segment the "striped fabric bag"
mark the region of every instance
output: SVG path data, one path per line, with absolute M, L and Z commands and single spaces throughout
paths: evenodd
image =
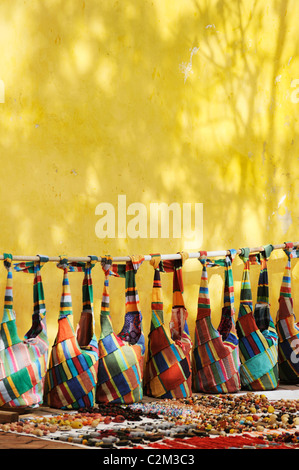
M 278 351 L 279 377 L 281 381 L 285 383 L 299 383 L 299 322 L 296 322 L 296 317 L 293 308 L 293 301 L 291 291 L 291 260 L 294 258 L 299 258 L 299 249 L 294 249 L 292 243 L 287 243 L 286 246 L 285 252 L 287 256 L 287 263 L 285 267 L 282 283 L 280 291 L 279 304 L 276 320 L 276 326 L 279 338 Z
M 63 285 L 58 322 L 58 331 L 52 349 L 46 376 L 44 400 L 48 406 L 60 409 L 76 409 L 94 406 L 98 362 L 98 355 L 97 340 L 94 333 L 92 281 L 91 270 L 96 263 L 97 257 L 90 257 L 91 261 L 82 266 L 68 263 L 67 259 L 62 259 L 56 266 L 64 271 Z M 84 271 L 83 288 L 83 309 L 76 333 L 73 324 L 72 303 L 70 287 L 68 276 L 68 271 Z
M 248 248 L 243 248 L 240 257 L 244 263 L 240 297 L 240 306 L 236 326 L 239 339 L 239 348 L 241 364 L 240 370 L 241 384 L 243 389 L 254 391 L 275 390 L 278 385 L 278 339 L 274 324 L 270 316 L 265 320 L 260 309 L 261 299 L 265 300 L 268 305 L 268 294 L 260 296 L 262 284 L 268 285 L 267 274 L 267 254 L 264 255 L 259 280 L 257 309 L 253 314 L 252 296 L 250 280 L 250 264 L 256 264 L 257 259 L 256 255 L 250 256 Z M 260 325 L 262 330 L 257 326 Z
M 102 267 L 105 275 L 100 318 L 101 332 L 98 344 L 99 350 L 99 362 L 96 392 L 96 403 L 116 403 L 129 404 L 142 401 L 143 395 L 143 368 L 145 348 L 145 341 L 142 326 L 142 317 L 139 304 L 139 299 L 136 284 L 136 272 L 144 261 L 144 257 L 131 257 L 131 261 L 121 264 L 113 264 L 110 256 L 102 257 Z M 119 334 L 114 334 L 110 310 L 109 283 L 110 276 L 125 278 L 125 317 L 123 327 Z
M 192 379 L 191 352 L 192 344 L 188 328 L 187 321 L 188 313 L 185 307 L 183 296 L 183 283 L 182 270 L 183 260 L 170 260 L 160 261 L 160 255 L 152 255 L 151 263 L 154 268 L 154 277 L 152 293 L 152 312 L 150 332 L 148 338 L 148 353 L 145 370 L 145 393 L 149 396 L 160 398 L 182 398 L 192 396 Z M 166 330 L 164 322 L 162 291 L 160 272 L 173 273 L 173 293 L 172 312 L 170 324 L 170 335 Z
M 15 408 L 32 407 L 42 404 L 43 398 L 44 384 L 48 358 L 48 341 L 46 321 L 46 312 L 42 280 L 40 270 L 48 258 L 40 256 L 40 260 L 35 262 L 22 263 L 14 265 L 16 270 L 34 274 L 33 289 L 33 307 L 32 324 L 23 341 L 19 338 L 16 323 L 16 315 L 13 309 L 13 293 L 12 258 L 11 254 L 4 254 L 4 264 L 7 270 L 7 279 L 4 303 L 4 311 L 2 321 L 0 325 L 0 406 Z
M 236 251 L 231 249 L 231 256 L 212 262 L 206 259 L 206 252 L 201 252 L 200 262 L 203 264 L 201 283 L 199 290 L 197 315 L 195 331 L 195 337 L 193 355 L 193 388 L 195 392 L 214 393 L 231 393 L 239 391 L 241 387 L 239 371 L 240 367 L 238 340 L 235 327 L 234 286 L 233 281 L 232 264 Z M 211 312 L 208 282 L 207 266 L 213 267 L 218 266 L 225 266 L 224 297 L 224 305 L 222 311 L 221 320 L 217 331 L 214 327 L 211 320 Z

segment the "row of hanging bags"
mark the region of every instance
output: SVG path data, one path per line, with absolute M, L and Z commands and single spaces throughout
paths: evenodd
M 18 336 L 15 311 L 13 309 L 13 291 L 12 254 L 4 254 L 4 265 L 7 270 L 7 277 L 2 321 L 0 325 L 0 407 L 20 408 L 33 407 L 42 404 L 45 378 L 48 356 L 48 341 L 43 286 L 40 271 L 43 265 L 49 260 L 41 255 L 39 261 L 15 264 L 15 270 L 34 274 L 33 287 L 33 310 L 31 327 L 22 340 Z
M 65 409 L 76 409 L 95 406 L 95 388 L 97 379 L 98 359 L 98 348 L 97 341 L 94 331 L 93 293 L 91 271 L 96 262 L 97 257 L 91 256 L 91 261 L 87 263 L 69 263 L 64 257 L 56 266 L 63 270 L 63 282 L 57 335 L 51 350 L 45 384 L 44 403 L 52 408 Z M 83 307 L 78 325 L 75 332 L 73 321 L 72 300 L 68 272 L 85 272 L 82 287 Z
M 193 390 L 196 392 L 213 393 L 231 393 L 239 391 L 241 387 L 239 371 L 240 367 L 238 340 L 235 325 L 234 288 L 232 268 L 232 262 L 236 254 L 236 250 L 230 250 L 231 254 L 224 259 L 215 260 L 214 263 L 207 259 L 207 252 L 200 252 L 200 261 L 202 265 L 202 272 L 198 298 L 198 302 L 193 355 Z M 220 323 L 217 331 L 214 327 L 211 320 L 211 311 L 208 282 L 207 267 L 217 267 L 222 266 L 225 268 L 224 285 L 224 305 L 222 311 Z
M 278 360 L 280 380 L 285 383 L 299 383 L 299 324 L 296 320 L 296 317 L 293 308 L 293 301 L 291 289 L 291 260 L 294 258 L 299 258 L 299 249 L 294 249 L 292 243 L 286 243 L 286 247 L 284 251 L 287 256 L 287 263 L 285 267 L 280 292 L 279 303 L 279 307 L 276 318 L 276 327 L 279 339 L 278 348 Z
M 273 245 L 266 245 L 263 252 L 256 255 L 250 255 L 250 248 L 242 248 L 240 256 L 244 264 L 241 287 L 240 298 L 240 306 L 236 325 L 239 342 L 239 348 L 241 364 L 240 370 L 241 384 L 243 389 L 255 391 L 273 390 L 277 388 L 279 382 L 278 367 L 278 337 L 275 326 L 270 314 L 269 301 L 269 291 L 268 282 L 267 261 L 273 249 Z M 253 313 L 252 293 L 250 279 L 250 264 L 258 264 L 261 266 L 258 284 L 257 304 Z
M 177 260 L 169 260 L 161 261 L 161 257 L 159 254 L 151 256 L 151 264 L 154 268 L 154 277 L 152 293 L 152 311 L 150 331 L 148 338 L 148 354 L 145 369 L 145 393 L 149 396 L 160 398 L 184 398 L 192 396 L 192 376 L 191 355 L 192 343 L 189 332 L 187 322 L 188 313 L 184 303 L 183 292 L 184 292 L 182 270 L 183 263 L 186 257 L 186 253 L 181 253 L 181 259 Z M 170 336 L 166 330 L 164 320 L 162 289 L 160 273 L 173 273 L 173 291 L 172 312 L 169 326 Z
M 145 348 L 145 340 L 142 327 L 142 315 L 140 310 L 138 293 L 136 285 L 136 273 L 144 260 L 144 256 L 131 257 L 131 260 L 123 264 L 113 264 L 110 255 L 102 258 L 101 264 L 105 275 L 100 318 L 101 331 L 99 339 L 99 362 L 96 392 L 96 403 L 116 403 L 129 404 L 141 401 L 143 397 L 143 372 Z M 109 282 L 110 275 L 125 279 L 125 317 L 123 327 L 119 334 L 114 334 L 110 311 Z

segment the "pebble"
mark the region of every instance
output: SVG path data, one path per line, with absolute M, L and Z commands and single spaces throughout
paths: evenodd
M 55 416 L 32 419 L 22 419 L 17 423 L 8 423 L 0 424 L 0 430 L 4 431 L 21 432 L 41 437 L 46 435 L 64 441 L 79 443 L 92 447 L 100 447 L 131 446 L 135 444 L 159 440 L 173 436 L 183 438 L 195 436 L 226 436 L 230 434 L 240 434 L 253 431 L 262 433 L 277 429 L 284 430 L 285 434 L 279 433 L 267 435 L 266 439 L 272 442 L 281 441 L 299 444 L 299 434 L 294 434 L 299 423 L 299 400 L 283 400 L 269 401 L 264 394 L 248 393 L 240 395 L 193 395 L 190 399 L 172 400 L 160 400 L 125 406 L 100 406 L 99 409 L 81 410 L 72 413 L 62 412 L 60 416 Z M 155 422 L 148 423 L 143 421 L 144 417 L 152 418 Z M 126 424 L 124 420 L 136 422 L 135 426 Z M 293 431 L 287 435 L 288 430 Z

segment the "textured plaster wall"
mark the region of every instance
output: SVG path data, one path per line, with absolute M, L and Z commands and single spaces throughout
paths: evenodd
M 0 148 L 1 170 L 0 200 L 1 218 L 0 245 L 2 251 L 18 255 L 44 254 L 72 256 L 171 253 L 190 248 L 185 238 L 99 238 L 95 231 L 97 220 L 96 207 L 103 202 L 110 202 L 116 209 L 118 195 L 126 195 L 127 205 L 138 201 L 148 208 L 151 202 L 203 203 L 203 234 L 200 246 L 193 242 L 192 249 L 219 250 L 298 240 L 299 152 L 298 126 L 299 100 L 299 43 L 298 28 L 299 2 L 295 0 L 196 0 L 129 0 L 125 1 L 65 0 L 28 1 L 8 0 L 0 4 Z M 42 270 L 47 306 L 50 343 L 55 337 L 63 273 L 50 263 Z M 14 273 L 15 307 L 21 336 L 28 330 L 32 310 L 32 276 Z M 201 268 L 197 260 L 188 260 L 184 268 L 185 298 L 189 313 L 189 327 L 193 335 Z M 137 276 L 145 333 L 149 330 L 152 269 L 146 261 Z M 286 258 L 282 252 L 274 252 L 269 263 L 271 310 L 275 317 L 280 285 Z M 222 300 L 223 279 L 222 270 L 209 271 L 213 320 L 217 327 Z M 122 281 L 114 281 L 111 287 L 111 310 L 116 331 L 121 327 L 124 310 L 124 291 Z M 70 274 L 75 324 L 80 311 L 82 274 Z M 103 277 L 99 264 L 94 270 L 94 291 L 97 335 Z M 166 322 L 170 319 L 171 278 L 163 276 Z M 299 303 L 299 267 L 293 260 L 293 290 L 295 306 Z M 237 258 L 234 264 L 237 309 L 242 269 L 241 262 Z M 255 300 L 258 270 L 255 266 L 252 270 L 253 296 Z M 2 266 L 0 295 L 4 295 L 6 271 Z

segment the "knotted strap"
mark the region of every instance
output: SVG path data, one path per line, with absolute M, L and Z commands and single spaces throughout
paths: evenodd
M 163 301 L 161 281 L 160 273 L 160 269 L 161 255 L 159 254 L 152 254 L 150 262 L 154 269 L 154 278 L 152 292 L 152 298 L 151 302 L 152 316 L 151 320 L 150 333 L 154 330 L 164 324 L 164 318 Z
M 41 323 L 46 314 L 45 302 L 43 285 L 40 271 L 43 266 L 47 263 L 49 259 L 47 256 L 37 255 L 40 259 L 37 261 L 27 262 L 23 262 L 14 264 L 14 268 L 16 272 L 32 273 L 34 274 L 33 289 L 33 308 L 32 325 L 29 331 L 26 333 L 25 338 L 27 339 L 36 337 L 42 331 L 43 327 Z M 44 325 L 44 331 L 46 334 L 46 325 Z
M 250 279 L 250 257 L 249 259 L 250 252 L 250 248 L 242 248 L 239 257 L 244 262 L 244 267 L 242 277 L 240 297 L 240 308 L 238 316 L 239 318 L 244 315 L 253 310 L 252 299 L 252 295 Z
M 202 271 L 201 280 L 198 298 L 197 315 L 197 321 L 207 316 L 210 316 L 211 313 L 210 302 L 208 285 L 207 262 L 207 251 L 200 251 L 200 256 L 199 260 L 202 265 Z
M 98 260 L 98 257 L 89 255 L 90 261 L 86 262 L 72 262 L 68 264 L 68 272 L 84 272 L 84 276 L 82 286 L 82 310 L 79 322 L 78 323 L 76 331 L 77 340 L 81 348 L 94 350 L 96 352 L 98 351 L 97 340 L 95 336 L 95 327 L 93 301 L 93 285 L 91 272 Z
M 84 272 L 84 276 L 82 288 L 83 311 L 93 311 L 93 289 L 91 272 L 99 259 L 95 256 L 89 255 L 90 261 L 86 262 L 70 262 L 68 265 L 68 272 Z
M 238 342 L 236 330 L 235 325 L 235 316 L 234 291 L 234 284 L 232 268 L 232 264 L 235 258 L 236 254 L 236 249 L 229 249 L 230 254 L 223 259 L 215 260 L 215 264 L 225 267 L 224 276 L 224 299 L 222 311 L 221 320 L 218 329 L 219 332 L 222 336 L 223 341 L 228 342 L 235 346 Z
M 60 302 L 60 306 L 59 319 L 67 317 L 68 315 L 72 315 L 72 301 L 69 281 L 68 276 L 69 264 L 67 258 L 63 257 L 60 257 L 60 261 L 57 265 L 58 268 L 63 270 L 63 276 L 62 293 Z
M 101 340 L 107 336 L 113 333 L 113 329 L 110 314 L 110 307 L 109 284 L 109 277 L 112 276 L 119 277 L 116 266 L 114 264 L 114 269 L 112 269 L 112 256 L 108 255 L 101 258 L 101 265 L 105 275 L 101 306 L 101 312 L 100 319 L 101 331 L 99 340 Z
M 287 242 L 284 251 L 287 257 L 287 263 L 284 270 L 283 278 L 280 290 L 280 296 L 286 298 L 290 298 L 292 297 L 291 290 L 291 259 L 292 259 L 294 255 L 293 250 L 293 243 L 289 242 Z
M 5 295 L 4 302 L 4 311 L 3 322 L 10 321 L 10 320 L 15 318 L 13 312 L 13 289 L 12 266 L 12 255 L 7 253 L 3 253 L 4 261 L 4 265 L 7 271 L 7 275 Z
M 274 248 L 273 245 L 267 245 L 262 248 L 265 250 L 260 253 L 260 259 L 261 269 L 259 277 L 258 285 L 257 300 L 258 303 L 262 303 L 269 304 L 269 286 L 268 277 L 267 262 Z

